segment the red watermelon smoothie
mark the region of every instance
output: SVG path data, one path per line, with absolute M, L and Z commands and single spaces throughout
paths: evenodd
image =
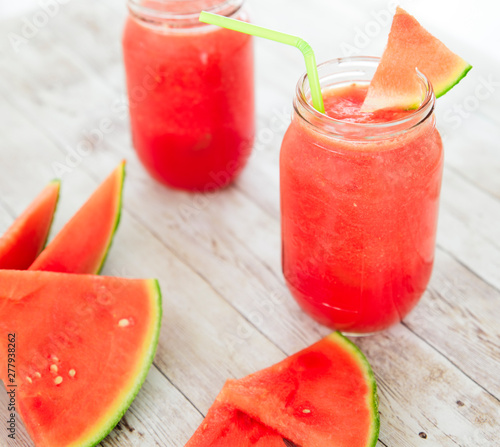
M 255 133 L 254 114 L 254 99 L 253 48 L 251 36 L 200 23 L 198 19 L 201 11 L 206 10 L 231 17 L 246 19 L 242 6 L 243 0 L 212 0 L 156 1 L 128 0 L 130 15 L 125 26 L 123 44 L 133 143 L 140 160 L 154 178 L 166 185 L 192 191 L 208 191 L 226 186 L 241 172 L 250 154 Z
M 294 104 L 294 118 L 283 140 L 280 161 L 281 202 L 283 251 L 283 271 L 288 287 L 302 308 L 316 320 L 332 328 L 355 335 L 377 332 L 401 321 L 416 304 L 425 290 L 432 271 L 443 164 L 443 151 L 433 112 L 435 97 L 428 82 L 422 77 L 422 103 L 417 111 L 385 110 L 369 113 L 359 112 L 378 62 L 377 58 L 351 58 L 331 61 L 318 66 L 327 115 L 320 114 L 310 105 L 307 77 L 300 79 Z

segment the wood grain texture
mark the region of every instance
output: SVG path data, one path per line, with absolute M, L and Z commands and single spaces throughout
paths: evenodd
M 54 224 L 53 235 L 81 205 L 98 183 L 124 158 L 128 159 L 123 219 L 102 274 L 130 277 L 158 277 L 164 294 L 164 319 L 155 365 L 132 407 L 102 446 L 183 446 L 197 426 L 228 377 L 240 377 L 269 365 L 309 345 L 329 332 L 301 312 L 284 286 L 280 264 L 279 189 L 278 157 L 281 140 L 290 119 L 292 93 L 303 68 L 300 54 L 293 48 L 278 49 L 277 44 L 257 40 L 257 142 L 248 166 L 236 184 L 216 194 L 192 195 L 163 188 L 150 179 L 138 162 L 131 146 L 125 98 L 120 36 L 126 12 L 123 0 L 69 2 L 16 53 L 6 37 L 22 27 L 21 17 L 0 21 L 0 231 L 5 229 L 55 173 L 60 164 L 73 164 L 62 180 L 61 200 Z M 466 42 L 450 23 L 423 14 L 423 23 L 475 65 L 471 75 L 437 104 L 438 124 L 445 138 L 446 160 L 435 267 L 430 286 L 417 308 L 399 325 L 381 334 L 356 340 L 371 362 L 379 385 L 381 421 L 380 446 L 454 446 L 479 447 L 496 445 L 500 436 L 500 328 L 500 135 L 498 116 L 500 89 L 495 83 L 490 94 L 475 102 L 477 87 L 495 73 L 500 62 L 488 56 L 493 47 L 486 31 L 473 26 L 463 16 L 455 15 L 456 23 L 468 27 L 470 38 Z M 356 33 L 387 8 L 387 2 L 337 2 L 285 0 L 255 0 L 250 4 L 254 21 L 303 36 L 317 48 L 318 61 L 342 55 L 343 44 L 354 44 Z M 71 159 L 71 152 L 105 122 L 111 130 L 94 143 L 81 160 Z M 388 27 L 382 27 L 359 53 L 381 54 Z M 15 446 L 31 446 L 22 431 Z M 423 12 L 423 6 L 407 1 L 409 11 Z M 466 116 L 457 115 L 456 107 L 470 104 Z M 0 419 L 4 417 L 6 407 L 0 399 Z

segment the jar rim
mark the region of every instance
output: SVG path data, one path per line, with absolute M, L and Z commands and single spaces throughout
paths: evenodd
M 130 12 L 136 17 L 150 23 L 160 22 L 163 24 L 167 24 L 173 28 L 186 28 L 203 27 L 212 26 L 199 22 L 199 16 L 202 11 L 205 11 L 226 16 L 232 16 L 239 11 L 245 0 L 221 0 L 217 1 L 197 0 L 127 0 L 127 5 Z M 183 5 L 187 9 L 175 11 L 174 5 Z
M 294 104 L 294 110 L 302 119 L 316 130 L 328 136 L 345 139 L 354 139 L 371 140 L 393 138 L 416 127 L 433 115 L 435 103 L 435 95 L 430 81 L 417 69 L 417 75 L 423 91 L 422 100 L 418 108 L 412 111 L 409 115 L 399 119 L 388 121 L 372 123 L 365 123 L 349 122 L 334 118 L 318 111 L 313 107 L 310 101 L 310 90 L 307 72 L 303 74 L 297 83 Z M 322 76 L 322 72 L 337 68 L 342 71 L 337 72 L 341 74 L 351 67 L 354 73 L 361 68 L 378 66 L 381 58 L 368 56 L 353 56 L 348 57 L 332 59 L 317 65 L 321 83 L 330 73 Z M 332 87 L 331 84 L 324 87 Z

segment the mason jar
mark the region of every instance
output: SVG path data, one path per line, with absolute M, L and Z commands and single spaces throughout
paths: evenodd
M 203 10 L 247 21 L 242 0 L 128 0 L 129 16 L 126 23 L 123 38 L 123 47 L 133 144 L 139 158 L 144 166 L 155 179 L 168 186 L 193 191 L 213 190 L 228 185 L 243 169 L 251 152 L 255 130 L 254 107 L 254 65 L 252 37 L 247 35 L 199 22 L 199 14 Z
M 421 88 L 421 105 L 415 110 L 383 110 L 364 114 L 359 110 L 379 61 L 377 58 L 353 57 L 328 61 L 318 67 L 326 114 L 319 113 L 311 106 L 308 79 L 305 74 L 299 81 L 294 100 L 293 120 L 285 135 L 280 154 L 280 171 L 283 273 L 291 293 L 305 311 L 322 324 L 352 335 L 377 332 L 401 321 L 417 303 L 425 290 L 433 267 L 439 198 L 443 166 L 443 149 L 440 136 L 435 126 L 434 106 L 435 98 L 431 85 L 423 75 L 418 75 Z

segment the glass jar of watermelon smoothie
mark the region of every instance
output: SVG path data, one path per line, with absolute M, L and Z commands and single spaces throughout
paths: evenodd
M 355 335 L 374 333 L 401 321 L 417 303 L 427 286 L 433 266 L 438 210 L 443 164 L 443 149 L 433 113 L 435 98 L 431 85 L 421 75 L 422 101 L 418 110 L 384 110 L 368 113 L 359 112 L 371 78 L 378 64 L 378 58 L 356 57 L 329 61 L 319 66 L 320 80 L 327 114 L 318 113 L 311 105 L 307 75 L 299 81 L 295 98 L 293 119 L 282 144 L 280 160 L 281 212 L 282 217 L 283 271 L 288 287 L 302 308 L 316 320 L 336 330 Z
M 133 144 L 142 163 L 154 178 L 166 185 L 191 191 L 209 191 L 226 186 L 241 172 L 250 154 L 255 134 L 254 105 L 253 43 L 250 36 L 199 22 L 199 14 L 203 10 L 245 20 L 247 15 L 242 8 L 243 0 L 127 0 L 130 13 L 125 26 L 123 44 Z

